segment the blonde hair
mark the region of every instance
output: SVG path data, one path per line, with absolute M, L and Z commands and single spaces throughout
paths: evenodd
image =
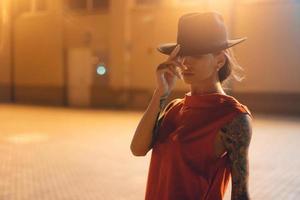
M 227 49 L 223 50 L 223 53 L 224 51 L 226 57 L 226 61 L 224 65 L 220 69 L 218 72 L 219 79 L 224 90 L 232 90 L 228 87 L 231 80 L 236 80 L 240 82 L 246 77 L 243 74 L 244 69 L 239 65 L 232 49 L 230 48 Z

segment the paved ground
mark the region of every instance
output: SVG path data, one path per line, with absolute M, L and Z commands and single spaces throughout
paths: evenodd
M 134 131 L 143 112 L 129 112 L 94 110 L 71 109 L 63 108 L 19 106 L 1 104 L 0 111 L 0 199 L 11 200 L 142 200 L 144 196 L 150 153 L 145 157 L 133 157 L 129 148 Z M 250 193 L 253 200 L 295 200 L 300 198 L 300 119 L 261 116 L 255 115 L 254 130 L 250 151 Z M 226 200 L 230 199 L 231 186 L 226 193 Z

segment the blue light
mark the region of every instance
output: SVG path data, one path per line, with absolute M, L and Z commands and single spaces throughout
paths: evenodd
M 106 67 L 102 65 L 99 65 L 97 68 L 97 74 L 100 75 L 104 75 L 106 72 Z

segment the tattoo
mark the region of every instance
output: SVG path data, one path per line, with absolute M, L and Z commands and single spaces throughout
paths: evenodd
M 166 101 L 168 97 L 169 93 L 166 93 L 166 94 L 160 97 L 160 113 L 161 111 L 164 107 L 166 103 Z
M 152 148 L 154 144 L 157 139 L 158 135 L 158 130 L 162 121 L 163 117 L 165 113 L 165 111 L 163 110 L 166 104 L 168 96 L 168 94 L 167 94 L 163 96 L 161 96 L 160 101 L 160 109 L 159 113 L 158 113 L 156 118 L 155 123 L 153 130 L 152 139 L 150 146 L 150 148 Z M 168 109 L 172 104 L 172 102 L 170 102 L 166 109 L 167 111 Z
M 251 119 L 249 115 L 245 114 L 241 114 L 229 123 L 225 125 L 222 129 L 221 135 L 221 139 L 224 145 L 228 152 L 231 163 L 232 188 L 231 200 L 249 200 L 250 198 L 248 192 L 249 163 L 248 158 L 248 150 L 250 143 L 252 135 Z

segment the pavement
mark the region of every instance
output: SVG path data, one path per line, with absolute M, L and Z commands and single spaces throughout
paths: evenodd
M 6 104 L 0 104 L 0 200 L 144 200 L 146 181 L 151 152 L 144 157 L 134 157 L 130 151 L 130 143 L 137 125 L 144 112 L 52 107 Z M 264 115 L 258 115 L 254 113 L 253 134 L 249 151 L 250 172 L 249 185 L 249 192 L 252 200 L 295 200 L 300 199 L 300 118 L 290 117 L 279 117 Z M 230 200 L 231 182 L 225 196 L 225 200 Z

